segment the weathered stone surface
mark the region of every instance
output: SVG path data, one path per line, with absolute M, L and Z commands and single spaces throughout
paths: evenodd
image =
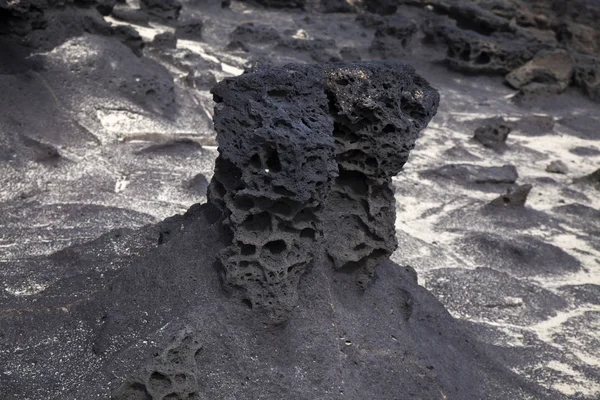
M 123 21 L 130 22 L 138 25 L 147 26 L 149 23 L 149 17 L 147 13 L 139 9 L 132 9 L 128 7 L 123 7 L 117 6 L 112 11 L 112 16 L 116 19 Z
M 494 207 L 507 208 L 516 208 L 523 207 L 532 188 L 532 185 L 528 184 L 523 185 L 516 185 L 508 188 L 505 194 L 497 198 L 490 202 L 488 206 Z
M 241 289 L 241 296 L 254 307 L 273 311 L 276 319 L 289 312 L 296 303 L 296 288 L 299 278 L 310 266 L 322 234 L 317 214 L 337 172 L 334 157 L 333 125 L 328 113 L 327 98 L 323 89 L 324 72 L 319 67 L 289 67 L 227 79 L 212 90 L 217 104 L 214 118 L 220 155 L 216 162 L 215 173 L 209 189 L 209 201 L 222 207 L 226 215 L 226 224 L 232 232 L 232 244 L 219 255 L 224 268 L 224 281 L 227 287 Z
M 582 88 L 582 89 L 592 100 L 600 102 L 600 57 L 596 57 L 588 55 L 576 54 L 575 57 L 575 64 L 573 80 L 575 84 Z
M 507 149 L 506 143 L 505 143 L 509 133 L 511 132 L 514 127 L 513 123 L 501 117 L 497 117 L 486 120 L 484 124 L 476 128 L 474 134 L 474 139 L 476 140 L 486 147 L 491 148 L 497 151 L 502 151 Z
M 521 32 L 497 31 L 487 34 L 472 30 L 462 29 L 447 19 L 438 19 L 429 21 L 425 26 L 426 34 L 430 39 L 444 43 L 447 47 L 447 60 L 450 67 L 468 72 L 489 73 L 507 73 L 521 66 L 534 57 L 537 52 L 547 46 L 532 36 L 525 35 Z M 475 28 L 484 31 L 483 26 Z
M 167 32 L 160 33 L 156 35 L 151 43 L 151 46 L 157 48 L 176 48 L 178 38 L 171 32 L 167 31 Z
M 199 392 L 201 388 L 199 380 L 196 359 L 202 350 L 202 345 L 198 333 L 184 329 L 175 336 L 170 344 L 151 360 L 144 365 L 135 375 L 131 377 L 114 391 L 111 396 L 111 400 L 143 400 L 184 399 L 200 399 Z
M 506 77 L 506 81 L 513 87 L 522 91 L 526 94 L 556 94 L 561 93 L 566 90 L 570 83 L 573 72 L 573 61 L 569 53 L 563 50 L 556 50 L 552 51 L 541 51 L 531 60 L 522 66 L 509 73 Z
M 171 22 L 177 20 L 179 16 L 182 7 L 181 3 L 177 0 L 140 0 L 140 5 L 141 9 L 149 14 L 149 15 L 166 22 Z
M 390 59 L 398 56 L 398 53 L 403 53 L 410 43 L 417 31 L 417 24 L 411 20 L 398 15 L 384 17 L 378 16 L 372 17 L 366 16 L 359 16 L 358 20 L 362 22 L 364 26 L 372 26 L 376 27 L 373 41 L 369 49 L 371 54 L 383 59 Z
M 230 35 L 230 39 L 233 41 L 238 41 L 246 43 L 274 43 L 281 39 L 281 36 L 277 30 L 271 26 L 252 22 L 248 22 L 238 26 Z
M 203 21 L 199 20 L 192 20 L 185 22 L 180 22 L 176 29 L 175 35 L 180 39 L 199 40 L 202 38 L 202 33 L 204 26 Z
M 209 190 L 209 201 L 223 209 L 226 218 L 225 223 L 232 235 L 232 243 L 220 256 L 224 271 L 224 281 L 227 287 L 239 289 L 238 293 L 254 307 L 268 310 L 276 320 L 285 318 L 296 302 L 296 289 L 300 276 L 309 268 L 324 235 L 328 257 L 336 270 L 359 270 L 358 282 L 364 286 L 378 264 L 387 258 L 396 248 L 394 198 L 390 185 L 392 176 L 396 175 L 405 163 L 419 133 L 434 115 L 439 99 L 438 94 L 407 65 L 379 62 L 358 62 L 346 64 L 329 64 L 322 67 L 289 65 L 283 68 L 272 68 L 226 80 L 213 90 L 216 102 L 215 119 L 220 154 Z
M 142 38 L 137 30 L 130 26 L 121 25 L 114 28 L 114 34 L 119 40 L 133 51 L 138 57 L 142 56 L 145 44 Z
M 585 25 L 567 21 L 565 21 L 558 24 L 554 29 L 557 39 L 561 45 L 570 50 L 591 54 L 598 53 L 600 50 L 600 31 Z
M 449 164 L 436 168 L 423 171 L 420 174 L 425 177 L 441 182 L 439 183 L 451 182 L 477 190 L 490 191 L 496 191 L 498 186 L 503 186 L 514 184 L 518 177 L 517 169 L 512 165 L 496 166 L 488 167 L 463 163 L 461 164 Z
M 336 157 L 339 168 L 339 175 L 326 202 L 323 213 L 327 254 L 336 269 L 348 271 L 359 270 L 358 283 L 363 286 L 367 284 L 377 265 L 388 257 L 396 249 L 395 227 L 395 202 L 390 179 L 401 170 L 420 132 L 435 114 L 439 98 L 437 92 L 410 67 L 391 63 L 357 63 L 329 70 L 327 78 L 327 88 L 331 114 L 334 119 L 334 134 L 336 142 Z
M 547 172 L 561 174 L 565 174 L 568 172 L 568 168 L 566 164 L 563 162 L 559 160 L 555 160 L 551 162 L 551 163 L 547 165 L 546 170 Z

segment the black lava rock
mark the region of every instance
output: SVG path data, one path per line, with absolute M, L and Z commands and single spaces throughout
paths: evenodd
M 474 138 L 476 140 L 486 147 L 491 148 L 497 151 L 502 151 L 507 149 L 506 143 L 505 143 L 509 133 L 513 130 L 514 124 L 500 117 L 497 117 L 486 120 L 485 124 L 475 129 Z

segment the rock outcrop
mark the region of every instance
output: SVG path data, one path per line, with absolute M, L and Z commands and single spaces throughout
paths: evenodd
M 390 179 L 400 172 L 406 162 L 420 131 L 424 129 L 437 110 L 438 95 L 425 80 L 415 74 L 412 67 L 382 63 L 372 64 L 358 63 L 331 69 L 327 77 L 327 90 L 331 114 L 334 120 L 334 135 L 336 142 L 336 157 L 339 168 L 339 175 L 326 202 L 323 217 L 325 223 L 326 251 L 335 268 L 344 271 L 359 270 L 358 283 L 364 287 L 374 272 L 376 265 L 386 259 L 397 247 L 395 235 L 395 202 Z
M 209 189 L 209 201 L 224 210 L 224 222 L 231 234 L 231 243 L 220 255 L 225 286 L 245 300 L 251 307 L 267 310 L 276 321 L 283 320 L 296 304 L 298 280 L 309 268 L 325 239 L 327 254 L 335 269 L 346 271 L 359 270 L 357 281 L 364 287 L 378 264 L 386 259 L 396 248 L 394 195 L 390 187 L 392 177 L 401 170 L 419 134 L 436 112 L 439 96 L 410 66 L 379 61 L 318 66 L 289 65 L 282 68 L 272 68 L 227 79 L 212 89 L 216 105 L 214 118 L 220 154 L 216 162 L 215 173 Z

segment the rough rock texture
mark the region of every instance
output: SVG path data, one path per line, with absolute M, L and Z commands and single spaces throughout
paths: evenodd
M 109 15 L 116 2 L 115 0 L 88 0 L 84 1 L 72 0 L 60 1 L 62 0 L 20 0 L 16 1 L 6 0 L 0 0 L 0 35 L 9 33 L 24 36 L 34 30 L 39 30 L 48 27 L 50 21 L 55 24 L 55 16 L 48 17 L 48 12 L 55 10 L 59 10 L 69 6 L 73 6 L 96 11 L 103 15 Z
M 476 140 L 486 147 L 499 151 L 503 151 L 507 148 L 506 144 L 506 140 L 509 134 L 513 130 L 514 126 L 513 122 L 508 121 L 501 117 L 498 117 L 487 120 L 483 125 L 476 128 L 474 134 L 474 139 Z
M 174 21 L 178 19 L 182 7 L 181 3 L 177 0 L 140 0 L 140 6 L 142 10 L 146 12 L 151 16 L 163 21 L 168 22 Z
M 575 57 L 575 66 L 573 79 L 576 85 L 577 85 L 592 99 L 596 101 L 600 101 L 600 56 L 596 57 L 582 54 L 577 54 Z
M 199 392 L 201 388 L 198 378 L 198 368 L 196 364 L 196 360 L 202 350 L 201 337 L 191 329 L 183 329 L 175 336 L 170 344 L 151 360 L 135 375 L 125 382 L 112 393 L 111 400 L 140 400 L 144 399 L 153 400 L 200 399 Z
M 568 172 L 568 168 L 566 164 L 563 162 L 559 160 L 555 160 L 553 161 L 547 165 L 546 170 L 547 172 L 561 174 L 565 174 Z
M 515 183 L 518 177 L 517 169 L 512 165 L 495 166 L 489 167 L 467 164 L 448 164 L 437 168 L 423 171 L 419 174 L 425 177 L 441 181 L 448 180 L 473 189 L 487 191 L 494 191 L 500 186 Z
M 331 114 L 334 119 L 334 134 L 336 142 L 336 157 L 339 167 L 339 175 L 327 200 L 323 214 L 327 246 L 326 251 L 335 268 L 344 271 L 359 270 L 358 283 L 364 287 L 374 272 L 376 265 L 386 259 L 395 249 L 397 245 L 394 232 L 395 202 L 390 180 L 401 170 L 419 134 L 436 112 L 439 99 L 438 94 L 410 67 L 392 64 L 366 64 L 358 63 L 329 71 L 327 78 L 327 88 Z
M 198 40 L 202 39 L 202 33 L 204 26 L 203 21 L 199 20 L 192 20 L 194 21 L 181 22 L 177 27 L 175 34 L 179 39 Z
M 528 184 L 523 185 L 516 185 L 507 189 L 506 193 L 489 203 L 489 206 L 493 207 L 510 208 L 514 208 L 523 207 L 532 188 L 532 185 Z
M 449 20 L 439 18 L 429 22 L 426 26 L 426 32 L 429 38 L 444 43 L 447 47 L 447 61 L 452 68 L 469 72 L 486 73 L 507 73 L 531 60 L 538 51 L 546 47 L 543 43 L 533 37 L 512 32 L 496 31 L 489 33 L 481 33 L 476 30 L 462 29 Z
M 220 256 L 224 271 L 224 282 L 228 287 L 241 289 L 241 295 L 254 307 L 273 311 L 275 319 L 291 310 L 297 299 L 296 287 L 300 277 L 310 266 L 322 234 L 318 216 L 320 207 L 337 173 L 334 157 L 333 125 L 328 113 L 327 98 L 323 89 L 323 70 L 316 68 L 290 67 L 283 69 L 275 69 L 225 80 L 212 91 L 217 104 L 214 118 L 220 155 L 216 162 L 215 173 L 209 189 L 209 201 L 224 209 L 226 216 L 226 222 L 232 233 L 232 243 Z
M 573 61 L 568 52 L 561 50 L 555 51 L 541 51 L 531 60 L 524 65 L 514 70 L 506 76 L 506 80 L 513 88 L 520 89 L 526 94 L 556 94 L 564 92 L 570 84 L 573 73 Z
M 232 243 L 221 255 L 226 287 L 241 289 L 241 296 L 254 307 L 268 309 L 276 319 L 285 317 L 296 303 L 298 279 L 309 267 L 324 234 L 328 255 L 335 269 L 347 271 L 360 270 L 358 281 L 364 287 L 377 266 L 396 249 L 394 230 L 394 196 L 390 186 L 392 177 L 401 170 L 419 134 L 435 113 L 439 99 L 437 93 L 409 67 L 400 64 L 376 62 L 359 62 L 315 67 L 290 66 L 261 71 L 225 81 L 213 90 L 216 103 L 215 120 L 220 155 L 216 163 L 215 174 L 209 190 L 209 200 L 223 209 L 227 218 L 225 222 L 232 234 Z
M 418 29 L 416 22 L 398 15 L 387 16 L 383 17 L 375 15 L 364 14 L 357 17 L 357 21 L 361 22 L 364 27 L 376 27 L 373 40 L 368 52 L 382 59 L 394 58 L 400 52 L 408 48 Z

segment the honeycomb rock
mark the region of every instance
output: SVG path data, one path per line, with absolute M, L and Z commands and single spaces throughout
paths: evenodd
M 225 211 L 225 223 L 232 232 L 232 244 L 221 253 L 220 258 L 224 268 L 224 282 L 227 287 L 241 289 L 240 294 L 253 307 L 270 310 L 275 321 L 285 315 L 296 303 L 296 287 L 300 277 L 309 267 L 316 253 L 318 243 L 322 235 L 318 215 L 323 201 L 337 172 L 334 155 L 333 125 L 328 113 L 327 98 L 323 89 L 323 71 L 317 67 L 291 67 L 275 68 L 225 80 L 212 90 L 216 103 L 214 120 L 220 154 L 216 162 L 215 173 L 209 188 L 208 199 Z
M 188 329 L 184 329 L 178 333 L 169 346 L 143 367 L 139 372 L 116 389 L 111 396 L 111 400 L 151 400 L 200 399 L 196 358 L 203 349 L 197 334 Z
M 358 62 L 346 65 L 334 65 L 328 68 L 326 88 L 330 106 L 330 112 L 334 120 L 334 136 L 339 174 L 325 204 L 323 215 L 327 254 L 336 269 L 346 271 L 357 271 L 357 281 L 361 287 L 367 285 L 377 265 L 386 259 L 397 247 L 395 232 L 395 201 L 390 179 L 401 171 L 420 132 L 435 114 L 439 99 L 438 93 L 409 66 L 395 63 L 379 62 Z
M 231 244 L 220 253 L 225 287 L 243 299 L 253 308 L 265 309 L 275 321 L 283 321 L 297 302 L 297 284 L 325 243 L 327 254 L 336 270 L 357 271 L 357 281 L 364 287 L 377 266 L 396 249 L 395 228 L 395 203 L 390 179 L 401 170 L 420 132 L 435 114 L 439 96 L 411 67 L 396 63 L 376 62 L 328 63 L 321 66 L 291 65 L 282 68 L 272 67 L 225 80 L 213 89 L 216 105 L 214 121 L 220 151 L 208 195 L 209 201 L 222 209 L 226 226 L 231 235 Z
M 435 41 L 444 43 L 447 47 L 446 59 L 451 68 L 468 72 L 483 73 L 501 73 L 505 74 L 521 66 L 533 58 L 538 51 L 546 49 L 548 45 L 531 35 L 527 34 L 523 31 L 489 31 L 479 25 L 471 26 L 472 29 L 464 29 L 447 19 L 443 18 L 436 18 L 426 22 L 425 29 L 427 37 Z

